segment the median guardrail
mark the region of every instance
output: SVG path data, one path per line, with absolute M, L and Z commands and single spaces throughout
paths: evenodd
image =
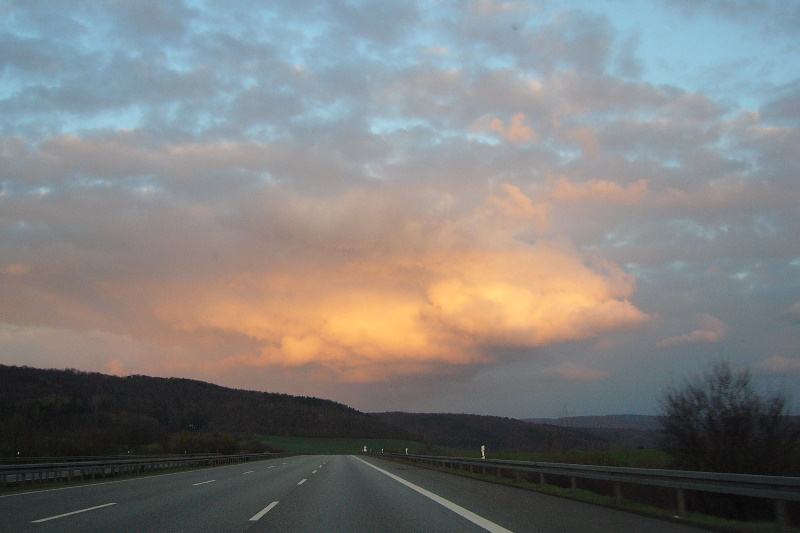
M 706 472 L 581 465 L 556 463 L 447 457 L 394 454 L 386 453 L 379 456 L 428 465 L 487 474 L 492 473 L 498 477 L 510 476 L 520 480 L 524 475 L 528 480 L 532 476 L 543 486 L 548 476 L 560 476 L 569 479 L 571 488 L 575 491 L 578 479 L 585 479 L 609 481 L 613 483 L 615 500 L 619 505 L 622 500 L 621 484 L 665 487 L 675 490 L 677 512 L 680 517 L 686 514 L 685 490 L 711 493 L 736 495 L 767 499 L 775 502 L 775 521 L 782 527 L 788 524 L 786 501 L 800 501 L 800 477 L 792 477 Z
M 0 486 L 5 487 L 24 485 L 30 483 L 71 481 L 75 480 L 96 479 L 144 473 L 173 468 L 214 466 L 281 457 L 293 454 L 243 454 L 231 455 L 209 454 L 146 456 L 125 456 L 94 458 L 68 458 L 43 462 L 38 458 L 24 459 L 25 463 L 15 464 L 0 464 Z

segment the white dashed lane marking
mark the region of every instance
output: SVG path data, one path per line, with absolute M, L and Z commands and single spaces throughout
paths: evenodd
M 61 518 L 81 513 L 98 509 L 110 506 L 116 505 L 116 503 L 108 503 L 106 504 L 100 505 L 92 507 L 74 511 L 53 516 L 45 518 L 32 521 L 32 523 L 40 523 Z
M 274 501 L 258 513 L 249 519 L 249 521 L 257 521 L 261 518 L 279 503 L 278 501 Z

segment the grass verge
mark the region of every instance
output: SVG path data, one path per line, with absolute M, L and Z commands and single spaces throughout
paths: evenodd
M 411 441 L 388 439 L 364 439 L 342 438 L 310 438 L 260 435 L 256 437 L 269 446 L 300 454 L 324 454 L 345 455 L 362 453 L 365 445 L 369 451 L 377 453 L 383 450 L 389 453 L 404 453 L 406 448 L 412 453 L 418 454 L 425 448 L 422 443 Z

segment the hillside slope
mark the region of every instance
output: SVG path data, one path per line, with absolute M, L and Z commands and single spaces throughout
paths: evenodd
M 0 419 L 4 428 L 0 435 L 0 456 L 10 456 L 19 451 L 24 455 L 54 455 L 120 453 L 127 451 L 214 451 L 221 447 L 235 447 L 236 439 L 248 438 L 255 434 L 267 434 L 303 437 L 337 437 L 414 439 L 410 433 L 340 403 L 316 398 L 231 389 L 203 382 L 186 379 L 137 376 L 119 377 L 73 370 L 48 370 L 0 365 Z
M 538 424 L 548 424 L 569 427 L 616 429 L 630 429 L 648 431 L 654 431 L 660 428 L 659 417 L 650 415 L 620 414 L 618 415 L 586 416 L 575 416 L 556 418 L 535 418 L 523 419 L 523 421 Z
M 459 414 L 440 414 L 389 412 L 371 414 L 384 422 L 421 436 L 427 445 L 477 450 L 483 445 L 491 452 L 563 451 L 578 449 L 605 449 L 613 445 L 613 441 L 606 438 L 577 430 L 550 425 L 537 425 L 505 417 Z
M 555 418 L 532 418 L 523 420 L 533 424 L 547 424 L 570 428 L 578 428 L 582 431 L 619 442 L 621 447 L 655 448 L 659 447 L 659 436 L 660 424 L 658 416 L 645 415 L 622 414 L 618 415 L 586 416 L 578 416 Z

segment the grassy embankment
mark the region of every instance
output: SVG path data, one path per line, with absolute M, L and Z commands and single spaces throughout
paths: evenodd
M 384 451 L 389 452 L 403 453 L 407 447 L 410 453 L 420 453 L 426 447 L 422 443 L 411 441 L 388 439 L 323 438 L 310 438 L 260 435 L 258 438 L 263 442 L 274 448 L 278 448 L 290 452 L 305 454 L 357 454 L 363 452 L 363 447 L 367 446 L 368 450 L 374 452 Z
M 381 451 L 403 453 L 407 447 L 410 453 L 417 454 L 467 457 L 480 457 L 480 451 L 444 448 L 440 447 L 429 447 L 420 442 L 388 439 L 318 438 L 308 438 L 262 435 L 257 438 L 269 446 L 290 452 L 306 454 L 355 454 L 363 452 L 363 447 L 367 446 L 370 451 L 377 452 Z M 551 452 L 513 453 L 487 453 L 488 458 L 526 461 L 563 463 L 641 468 L 669 468 L 669 456 L 662 450 L 644 449 L 626 450 Z
M 657 469 L 670 469 L 670 457 L 665 451 L 654 449 L 631 449 L 629 450 L 612 450 L 552 452 L 493 454 L 487 454 L 488 458 L 541 462 L 547 462 L 618 467 Z

